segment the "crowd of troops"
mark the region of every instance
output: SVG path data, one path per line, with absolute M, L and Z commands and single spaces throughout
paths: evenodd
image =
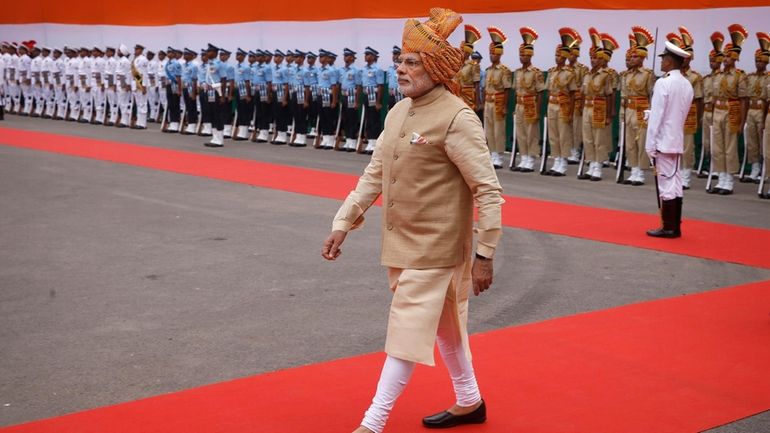
M 300 51 L 235 50 L 235 62 L 230 61 L 231 51 L 211 45 L 199 51 L 169 47 L 156 53 L 136 44 L 132 53 L 126 46 L 52 49 L 29 42 L 2 44 L 0 112 L 137 129 L 147 128 L 147 122 L 158 122 L 164 132 L 212 137 L 205 146 L 223 147 L 225 138 L 372 154 L 387 108 L 402 99 L 397 82 L 400 48 L 392 47 L 392 63 L 385 71 L 378 66 L 379 52 L 368 46 L 364 52 L 365 67 L 355 66 L 357 52 L 344 48 L 342 65 L 334 66 L 338 54 L 322 49 L 317 53 Z M 560 41 L 554 52 L 554 66 L 545 73 L 531 64 L 538 33 L 530 27 L 520 28 L 519 68 L 513 71 L 501 62 L 507 37 L 501 29 L 489 26 L 489 67 L 481 68 L 482 55 L 474 48 L 483 35 L 474 26 L 466 25 L 462 47 L 466 60 L 456 79 L 462 97 L 483 122 L 493 166 L 503 168 L 507 143 L 506 123 L 512 115 L 513 143 L 508 165 L 512 171 L 565 177 L 569 165 L 577 165 L 577 178 L 599 182 L 608 166 L 615 170 L 615 180 L 625 185 L 642 186 L 651 163 L 645 152 L 646 121 L 656 74 L 643 65 L 655 40 L 650 30 L 634 25 L 628 36 L 625 71 L 619 72 L 607 66 L 614 52 L 622 47 L 614 37 L 590 27 L 589 67 L 579 62 L 583 37 L 573 28 L 558 29 Z M 684 127 L 685 149 L 681 163 L 684 188 L 689 190 L 693 175 L 707 179 L 708 193 L 726 195 L 732 194 L 735 180 L 760 183 L 759 196 L 770 199 L 764 188 L 770 154 L 770 119 L 767 115 L 770 96 L 770 77 L 766 69 L 770 56 L 770 34 L 756 33 L 760 48 L 754 53 L 756 71 L 748 74 L 735 66 L 749 33 L 739 23 L 728 26 L 729 44 L 721 32 L 711 34 L 710 72 L 704 76 L 688 68 L 692 57 L 685 61 L 685 76 L 694 88 L 694 99 Z M 694 56 L 692 34 L 682 26 L 665 38 Z M 745 146 L 739 161 L 738 138 L 742 133 Z M 619 125 L 618 140 L 613 139 L 613 124 Z M 700 135 L 700 152 L 696 155 L 696 136 Z

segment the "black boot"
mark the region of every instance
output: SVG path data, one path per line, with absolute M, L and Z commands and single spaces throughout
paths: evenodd
M 677 199 L 672 200 L 663 200 L 661 204 L 661 209 L 662 227 L 654 230 L 647 230 L 647 236 L 666 238 L 677 238 L 681 236 L 679 225 L 680 205 L 677 204 L 682 202 Z
M 4 105 L 0 105 L 0 121 L 4 120 Z M 2 102 L 1 100 L 0 102 Z

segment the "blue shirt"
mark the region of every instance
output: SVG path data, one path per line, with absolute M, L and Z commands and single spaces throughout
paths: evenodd
M 195 80 L 196 80 L 199 74 L 198 66 L 191 62 L 187 62 L 182 68 L 182 82 L 185 84 L 191 84 Z
M 385 75 L 384 71 L 379 68 L 376 64 L 372 64 L 364 67 L 361 71 L 361 85 L 365 87 L 375 87 L 379 85 L 383 85 L 385 81 Z
M 201 66 L 197 68 L 197 78 L 199 85 L 201 85 L 206 82 L 206 77 L 209 65 L 209 64 L 210 63 L 206 62 L 199 65 Z
M 282 63 L 279 65 L 272 64 L 272 80 L 273 84 L 280 85 L 286 84 L 289 78 L 288 75 L 288 69 L 284 63 Z
M 249 63 L 245 61 L 239 64 L 235 70 L 235 81 L 240 84 L 251 80 L 251 69 Z
M 388 88 L 391 89 L 397 89 L 398 84 L 397 79 L 398 79 L 396 71 L 397 67 L 396 65 L 392 65 L 388 68 L 387 72 L 388 82 Z
M 303 76 L 306 66 L 301 67 L 293 63 L 290 68 L 290 79 L 289 84 L 293 86 L 303 86 Z
M 234 81 L 235 79 L 236 71 L 235 73 L 235 68 L 234 66 L 229 64 L 225 64 L 225 75 L 226 79 L 230 81 Z
M 336 69 L 333 66 L 328 65 L 321 67 L 318 76 L 318 85 L 323 88 L 330 88 L 334 85 L 338 84 L 338 77 Z
M 356 85 L 361 85 L 361 71 L 357 68 L 352 65 L 348 67 L 343 67 L 338 70 L 339 76 L 339 81 L 342 89 L 346 90 L 350 90 L 355 89 Z
M 173 59 L 166 63 L 165 69 L 166 75 L 169 80 L 175 82 L 177 78 L 182 75 L 182 67 L 176 59 Z
M 318 86 L 318 76 L 319 68 L 316 66 L 306 66 L 302 72 L 303 76 L 303 82 L 305 86 Z

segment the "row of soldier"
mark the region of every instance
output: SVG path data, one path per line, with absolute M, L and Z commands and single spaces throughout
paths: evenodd
M 223 138 L 305 146 L 310 136 L 318 148 L 371 153 L 380 130 L 386 85 L 389 106 L 401 99 L 397 83 L 399 47 L 393 47 L 393 64 L 385 72 L 377 66 L 378 52 L 368 46 L 365 52 L 366 67 L 355 67 L 356 52 L 344 49 L 344 67 L 334 68 L 336 56 L 333 52 L 267 51 L 236 51 L 237 66 L 228 63 L 231 52 L 210 45 L 198 54 L 188 49 L 144 54 L 144 47 L 137 45 L 132 57 L 126 48 L 65 49 L 66 59 L 61 59 L 61 51 L 4 43 L 5 83 L 18 79 L 16 89 L 6 85 L 6 107 L 31 114 L 33 104 L 37 115 L 67 117 L 72 120 L 146 128 L 147 110 L 154 121 L 164 112 L 164 131 L 212 136 L 207 146 L 223 146 Z M 646 127 L 644 116 L 656 77 L 653 71 L 642 65 L 655 38 L 642 26 L 632 26 L 626 58 L 626 70 L 619 73 L 606 65 L 620 44 L 611 36 L 591 28 L 590 68 L 578 62 L 582 38 L 574 28 L 559 28 L 560 43 L 555 50 L 555 66 L 545 74 L 530 63 L 538 33 L 529 27 L 519 29 L 523 40 L 518 52 L 522 67 L 513 72 L 500 62 L 507 37 L 499 28 L 490 27 L 490 67 L 480 69 L 481 56 L 474 48 L 482 33 L 467 24 L 462 45 L 467 61 L 457 76 L 463 98 L 478 113 L 485 126 L 492 164 L 501 169 L 506 146 L 506 122 L 509 98 L 516 98 L 513 119 L 515 143 L 509 164 L 513 171 L 565 176 L 568 164 L 578 164 L 578 178 L 599 181 L 613 154 L 619 182 L 642 186 L 649 163 L 644 150 Z M 765 69 L 770 55 L 770 35 L 757 33 L 761 49 L 754 54 L 757 71 L 749 75 L 734 67 L 748 33 L 738 24 L 729 27 L 731 42 L 723 47 L 724 37 L 719 31 L 710 36 L 715 49 L 709 54 L 711 73 L 703 76 L 686 67 L 686 76 L 694 88 L 695 98 L 684 129 L 686 147 L 682 163 L 684 187 L 689 189 L 693 170 L 701 177 L 708 177 L 708 192 L 726 195 L 733 192 L 733 173 L 743 181 L 763 181 L 761 152 L 767 155 L 767 106 L 770 82 Z M 682 26 L 677 33 L 667 34 L 667 39 L 693 54 L 693 36 Z M 613 144 L 610 124 L 619 116 L 620 140 Z M 738 135 L 743 132 L 746 144 L 743 161 L 738 162 Z M 695 154 L 695 137 L 700 125 L 702 138 L 699 158 Z M 16 49 L 19 53 L 15 76 L 10 58 Z M 715 173 L 718 183 L 712 186 L 707 171 Z M 547 90 L 546 113 L 539 109 Z M 545 138 L 540 135 L 540 121 L 544 122 Z M 705 155 L 710 155 L 709 170 L 704 165 Z M 553 157 L 552 167 L 546 167 L 548 155 Z M 623 171 L 628 166 L 632 170 L 628 179 Z

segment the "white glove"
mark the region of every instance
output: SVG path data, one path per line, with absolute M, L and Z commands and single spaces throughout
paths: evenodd
M 650 116 L 651 110 L 647 109 L 649 110 L 644 110 L 643 113 L 644 113 L 643 118 L 646 121 L 648 121 Z

